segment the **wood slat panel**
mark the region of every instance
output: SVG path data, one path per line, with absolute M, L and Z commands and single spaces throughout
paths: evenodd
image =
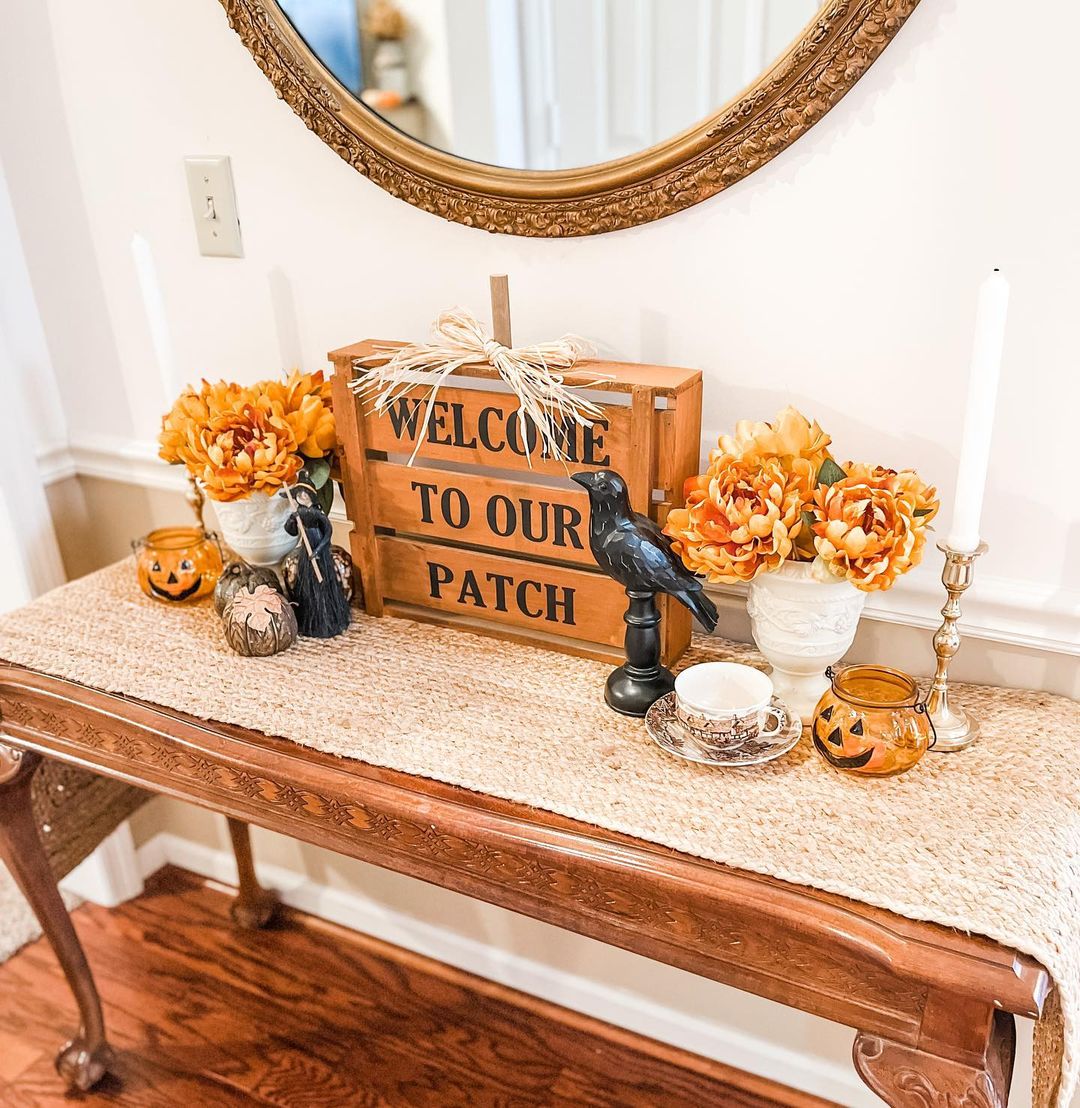
M 479 475 L 383 462 L 368 463 L 376 525 L 428 539 L 447 539 L 493 550 L 503 550 L 594 567 L 588 539 L 589 495 L 577 486 L 559 488 Z
M 391 600 L 386 603 L 384 611 L 389 615 L 482 636 L 497 638 L 502 641 L 549 649 L 573 656 L 603 662 L 613 667 L 625 663 L 625 653 L 622 647 L 551 635 L 533 628 L 519 628 L 434 609 L 399 603 Z
M 655 454 L 656 448 L 658 415 L 655 404 L 656 397 L 655 390 L 641 385 L 633 390 L 631 408 L 631 441 L 629 465 L 621 472 L 626 479 L 632 508 L 643 514 L 652 514 L 652 491 L 655 486 L 657 467 Z
M 662 448 L 662 456 L 672 459 L 670 471 L 666 472 L 662 485 L 668 496 L 667 504 L 656 505 L 656 517 L 661 524 L 666 523 L 668 509 L 673 506 L 681 506 L 685 503 L 684 488 L 686 478 L 699 472 L 701 427 L 702 385 L 700 377 L 674 401 L 673 441 Z M 688 610 L 673 600 L 669 600 L 662 626 L 664 658 L 680 656 L 689 644 L 692 631 L 692 618 Z
M 690 368 L 592 359 L 578 361 L 573 369 L 563 374 L 566 384 L 587 385 L 604 378 L 603 390 L 614 392 L 631 392 L 635 386 L 644 385 L 655 389 L 660 396 L 673 397 L 702 380 L 702 371 Z M 387 352 L 407 344 L 401 342 L 368 339 L 328 352 L 328 358 L 335 363 L 342 361 L 351 365 L 358 358 L 371 358 L 374 365 L 389 358 Z M 498 378 L 499 372 L 485 362 L 463 367 L 459 372 L 461 377 Z
M 604 416 L 590 428 L 570 428 L 565 462 L 541 456 L 535 440 L 535 427 L 528 434 L 522 427 L 515 396 L 478 390 L 442 387 L 428 415 L 428 433 L 417 457 L 504 469 L 516 469 L 563 476 L 581 469 L 612 468 L 623 472 L 631 465 L 631 413 L 628 407 L 604 406 Z M 405 395 L 383 416 L 367 410 L 362 416 L 368 449 L 394 454 L 411 454 L 424 424 L 426 390 L 418 388 Z M 533 442 L 531 463 L 526 451 L 526 438 Z
M 674 454 L 674 447 L 676 432 L 676 413 L 674 409 L 668 408 L 657 413 L 657 437 L 658 441 L 656 487 L 664 491 L 666 499 L 670 500 L 670 494 L 676 483 L 676 468 Z
M 381 616 L 383 612 L 383 591 L 373 529 L 370 483 L 367 473 L 368 461 L 363 422 L 359 417 L 359 406 L 348 386 L 352 378 L 351 362 L 338 360 L 332 382 L 334 411 L 338 437 L 344 447 L 340 459 L 340 473 L 347 514 L 353 526 L 349 539 L 352 556 L 361 577 L 365 609 L 371 616 Z
M 625 595 L 619 584 L 600 574 L 465 549 L 379 535 L 379 553 L 384 572 L 387 599 L 511 625 L 536 629 L 571 638 L 617 646 L 623 642 Z

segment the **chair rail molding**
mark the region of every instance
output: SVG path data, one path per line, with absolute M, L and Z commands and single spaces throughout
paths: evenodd
M 93 477 L 135 485 L 144 488 L 183 492 L 187 487 L 187 482 L 180 468 L 166 465 L 158 456 L 156 443 L 149 441 L 97 434 L 74 435 L 68 442 L 52 442 L 39 449 L 38 460 L 43 481 L 48 485 L 77 476 Z
M 975 589 L 964 598 L 963 632 L 966 637 L 1059 654 L 1080 656 L 1080 589 L 982 573 Z M 46 485 L 79 476 L 109 480 L 148 489 L 185 492 L 188 482 L 181 468 L 164 464 L 158 457 L 156 444 L 150 440 L 96 434 L 74 434 L 67 443 L 49 443 L 38 450 L 39 469 Z M 902 582 L 895 590 L 870 595 L 863 613 L 865 619 L 932 630 L 940 624 L 940 609 L 946 597 L 935 576 L 927 574 L 924 578 Z M 728 606 L 745 604 L 745 585 L 715 585 L 707 588 L 717 602 Z M 336 523 L 347 520 L 339 501 L 330 515 Z

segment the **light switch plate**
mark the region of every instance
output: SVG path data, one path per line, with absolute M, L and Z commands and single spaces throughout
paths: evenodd
M 207 256 L 243 257 L 243 250 L 230 162 L 228 156 L 204 156 L 184 158 L 190 200 L 200 253 Z

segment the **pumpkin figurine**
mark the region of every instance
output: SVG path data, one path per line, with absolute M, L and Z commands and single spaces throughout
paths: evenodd
M 228 603 L 241 588 L 264 584 L 278 592 L 282 591 L 277 576 L 273 570 L 269 568 L 252 566 L 241 559 L 227 563 L 214 589 L 214 606 L 219 615 L 223 614 Z
M 266 657 L 285 650 L 295 643 L 298 631 L 297 620 L 290 603 L 280 592 L 265 584 L 256 584 L 240 588 L 227 604 L 222 617 L 226 638 L 232 649 L 240 654 L 251 657 Z
M 202 598 L 214 589 L 222 571 L 222 555 L 215 536 L 191 527 L 158 528 L 132 544 L 136 559 L 137 579 L 144 593 L 151 598 L 173 603 L 192 601 Z
M 344 548 L 332 544 L 331 549 L 334 570 L 341 583 L 347 604 L 352 604 L 356 595 L 356 590 L 352 558 Z M 282 560 L 280 571 L 286 595 L 295 601 L 296 595 L 300 560 L 307 555 L 300 544 Z M 362 596 L 357 599 L 357 603 L 362 603 Z

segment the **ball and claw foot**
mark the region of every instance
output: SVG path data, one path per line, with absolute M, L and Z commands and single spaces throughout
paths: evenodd
M 42 760 L 37 753 L 19 750 L 0 742 L 0 858 L 30 905 L 70 987 L 79 1012 L 79 1034 L 61 1048 L 55 1060 L 56 1070 L 71 1089 L 87 1092 L 105 1076 L 114 1059 L 107 1042 L 100 1000 L 87 959 L 59 891 L 38 831 L 31 795 L 33 777 Z
M 83 1092 L 89 1091 L 106 1075 L 114 1061 L 114 1055 L 107 1043 L 102 1042 L 91 1048 L 82 1038 L 76 1038 L 63 1046 L 58 1053 L 55 1064 L 58 1073 L 68 1086 Z
M 276 894 L 272 891 L 259 888 L 257 894 L 246 896 L 242 895 L 237 897 L 230 907 L 230 915 L 236 925 L 245 930 L 259 930 L 268 926 L 274 919 L 277 914 L 280 903 Z

